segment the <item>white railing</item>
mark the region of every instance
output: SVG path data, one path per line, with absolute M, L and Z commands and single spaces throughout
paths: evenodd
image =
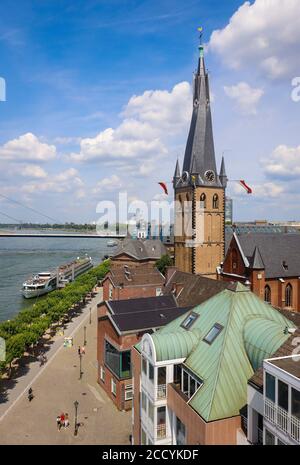
M 157 439 L 164 439 L 166 436 L 166 424 L 159 424 L 161 425 L 157 425 Z
M 299 443 L 300 443 L 300 421 L 297 417 L 293 416 L 291 416 L 291 437 Z
M 265 418 L 274 424 L 286 434 L 292 438 L 300 444 L 300 419 L 292 415 L 289 415 L 288 412 L 268 399 L 265 399 L 264 406 L 264 412 Z
M 160 384 L 162 385 L 158 385 L 156 389 L 156 399 L 165 399 L 166 397 L 166 384 Z

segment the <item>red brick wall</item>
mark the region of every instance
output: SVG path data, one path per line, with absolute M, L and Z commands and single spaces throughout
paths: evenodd
M 238 248 L 234 242 L 233 241 L 229 247 L 229 248 L 223 264 L 223 271 L 226 273 L 232 273 L 243 276 L 245 275 L 245 268 L 242 257 Z M 237 266 L 234 270 L 232 266 L 233 262 L 233 257 L 236 256 L 237 258 L 236 262 Z
M 129 349 L 141 339 L 142 335 L 140 334 L 132 334 L 124 336 L 119 336 L 108 318 L 98 320 L 97 350 L 98 370 L 97 378 L 98 382 L 113 401 L 119 410 L 128 410 L 132 408 L 132 401 L 125 401 L 125 397 L 124 394 L 126 385 L 132 384 L 132 379 L 120 380 L 113 374 L 105 364 L 105 355 L 104 351 L 106 339 L 120 351 Z M 111 380 L 114 379 L 116 384 L 116 397 L 111 391 Z M 100 365 L 105 369 L 105 378 L 104 383 L 100 378 Z
M 151 297 L 156 296 L 156 289 L 164 287 L 162 282 L 161 284 L 138 286 L 127 286 L 123 288 L 115 287 L 114 288 L 109 278 L 107 277 L 103 282 L 103 300 L 122 300 L 134 298 L 147 297 Z M 109 292 L 110 286 L 112 289 L 112 297 L 113 298 L 109 299 Z

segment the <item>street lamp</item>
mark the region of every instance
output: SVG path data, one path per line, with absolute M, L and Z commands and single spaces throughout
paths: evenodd
M 79 356 L 80 368 L 79 379 L 83 378 L 82 377 L 82 355 L 80 351 Z
M 86 338 L 86 326 L 84 326 L 84 345 L 85 347 L 87 343 Z
M 74 436 L 77 436 L 78 430 L 77 414 L 79 402 L 77 400 L 74 402 L 75 412 L 75 419 L 74 432 Z

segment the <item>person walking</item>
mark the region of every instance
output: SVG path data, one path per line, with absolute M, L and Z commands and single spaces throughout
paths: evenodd
M 78 350 L 78 354 L 80 357 L 81 353 L 81 348 L 79 345 Z
M 81 351 L 81 352 L 84 356 L 85 352 L 85 346 L 82 346 Z
M 63 426 L 65 421 L 65 415 L 66 414 L 62 413 L 61 412 L 60 419 L 61 426 Z
M 59 414 L 56 419 L 57 428 L 60 432 L 61 426 L 61 417 Z
M 67 428 L 68 427 L 70 423 L 69 424 L 69 420 L 68 413 L 65 414 L 64 427 Z

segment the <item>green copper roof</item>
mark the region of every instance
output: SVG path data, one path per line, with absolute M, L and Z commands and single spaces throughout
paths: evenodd
M 193 309 L 199 316 L 188 331 L 180 326 L 188 314 L 181 316 L 151 336 L 153 340 L 159 360 L 169 360 L 186 355 L 185 365 L 205 382 L 191 399 L 189 403 L 206 421 L 210 421 L 238 415 L 240 409 L 247 403 L 247 382 L 258 366 L 262 365 L 263 359 L 273 354 L 290 335 L 283 333 L 286 327 L 294 327 L 293 323 L 288 320 L 275 309 L 261 300 L 247 288 L 241 284 L 237 284 L 235 291 L 225 290 Z M 224 328 L 210 345 L 202 340 L 216 322 Z

